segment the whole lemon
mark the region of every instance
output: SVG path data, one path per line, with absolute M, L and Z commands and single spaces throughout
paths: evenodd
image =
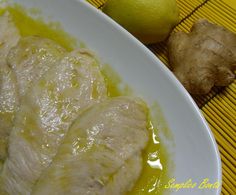
M 177 6 L 176 0 L 107 0 L 103 8 L 103 12 L 108 15 L 125 28 L 144 43 L 147 44 L 159 42 L 165 40 L 168 36 L 174 26 L 178 23 L 179 19 L 179 10 Z

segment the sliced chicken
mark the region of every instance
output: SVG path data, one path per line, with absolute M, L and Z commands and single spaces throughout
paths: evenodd
M 0 61 L 1 63 L 5 63 L 6 62 L 6 58 L 11 48 L 16 45 L 20 37 L 18 29 L 16 27 L 13 22 L 11 17 L 8 12 L 7 12 L 0 16 Z
M 142 160 L 141 153 L 148 141 L 147 120 L 147 109 L 144 103 L 139 100 L 135 100 L 125 97 L 117 97 L 95 105 L 79 116 L 68 132 L 53 161 L 50 166 L 46 169 L 37 183 L 34 187 L 32 195 L 49 195 L 53 194 L 62 195 L 68 194 L 73 195 L 120 195 L 130 190 L 140 175 L 142 164 Z
M 20 107 L 15 120 L 15 125 L 9 139 L 9 156 L 5 162 L 0 179 L 1 184 L 0 189 L 2 193 L 15 195 L 18 194 L 26 195 L 30 194 L 33 186 L 40 176 L 43 170 L 48 167 L 56 153 L 61 142 L 69 127 L 75 118 L 91 104 L 96 103 L 105 98 L 107 94 L 104 80 L 99 70 L 96 59 L 89 52 L 85 51 L 75 51 L 69 54 L 65 57 L 54 67 L 49 70 L 44 76 L 34 83 L 34 87 L 31 88 L 22 99 Z
M 15 76 L 11 70 L 7 65 L 0 65 L 0 163 L 3 163 L 7 155 L 8 142 L 8 138 L 12 128 L 13 124 L 14 117 L 17 110 L 19 104 L 18 99 Z M 1 170 L 1 166 L 0 164 L 0 168 Z
M 17 29 L 13 23 L 11 18 L 7 12 L 0 17 L 0 163 L 3 162 L 7 154 L 7 148 L 8 138 L 13 122 L 15 112 L 18 106 L 18 101 L 16 83 L 15 77 L 11 70 L 8 66 L 6 60 L 8 54 L 10 49 L 16 45 L 20 37 L 19 33 Z
M 36 81 L 49 70 L 52 66 L 56 65 L 59 60 L 63 58 L 65 54 L 65 50 L 60 46 L 54 42 L 48 39 L 43 38 L 34 36 L 24 37 L 20 38 L 18 32 L 16 28 L 9 18 L 9 15 L 3 16 L 8 18 L 1 18 L 4 22 L 2 25 L 6 32 L 5 31 L 6 36 L 4 37 L 2 33 L 1 40 L 4 40 L 3 48 L 1 54 L 4 60 L 1 71 L 0 79 L 2 80 L 0 88 L 1 92 L 0 96 L 1 100 L 0 107 L 1 111 L 0 118 L 0 124 L 1 128 L 0 137 L 1 137 L 0 142 L 2 146 L 0 152 L 0 157 L 3 162 L 4 158 L 5 160 L 8 143 L 8 137 L 13 125 L 12 122 L 14 118 L 15 112 L 18 108 L 18 106 L 20 99 L 32 85 L 32 83 Z M 8 19 L 8 27 L 6 21 L 4 21 Z
M 32 82 L 36 81 L 43 75 L 53 66 L 57 64 L 59 60 L 60 60 L 64 57 L 66 52 L 65 49 L 53 41 L 48 39 L 36 36 L 30 36 L 26 37 L 22 37 L 19 41 L 16 47 L 10 50 L 7 60 L 9 65 L 13 70 L 16 76 L 20 96 L 24 95 L 28 89 L 32 84 Z

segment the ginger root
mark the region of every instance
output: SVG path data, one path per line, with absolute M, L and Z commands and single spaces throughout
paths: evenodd
M 223 27 L 211 23 L 204 19 L 199 19 L 193 26 L 190 33 L 178 32 L 174 32 L 170 37 L 168 41 L 169 58 L 172 71 L 188 91 L 192 94 L 205 94 L 209 92 L 213 86 L 227 86 L 234 80 L 235 76 L 233 72 L 236 67 L 236 35 Z

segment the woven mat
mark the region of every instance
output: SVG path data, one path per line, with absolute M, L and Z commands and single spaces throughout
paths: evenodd
M 215 87 L 207 96 L 195 96 L 193 97 L 201 110 L 215 136 L 221 154 L 223 174 L 223 179 L 222 194 L 229 195 L 236 195 L 236 119 L 236 80 L 228 87 Z M 213 22 L 221 25 L 236 33 L 236 10 L 221 0 L 193 0 L 189 1 L 183 0 L 176 0 L 180 9 L 180 16 L 181 20 L 174 30 L 177 31 L 183 31 L 188 32 L 190 29 L 194 21 L 200 18 L 205 18 Z M 168 66 L 167 50 L 165 41 L 164 43 L 149 46 L 149 49 L 159 57 L 162 61 L 162 62 Z M 106 0 L 87 0 L 93 5 L 100 9 Z M 233 0 L 232 1 L 236 4 L 236 0 Z

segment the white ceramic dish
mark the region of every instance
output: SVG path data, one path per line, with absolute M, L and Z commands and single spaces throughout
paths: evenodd
M 164 116 L 173 135 L 174 143 L 170 149 L 175 167 L 172 177 L 176 179 L 176 183 L 181 183 L 190 179 L 198 184 L 205 178 L 209 178 L 211 183 L 221 181 L 221 163 L 216 143 L 211 131 L 195 103 L 182 86 L 168 69 L 143 45 L 125 30 L 105 15 L 84 1 L 77 0 L 13 0 L 27 8 L 35 7 L 40 9 L 46 20 L 49 16 L 51 21 L 59 21 L 65 30 L 78 39 L 83 41 L 89 49 L 93 50 L 100 57 L 103 62 L 109 63 L 129 86 L 133 89 L 135 94 L 142 97 L 150 104 L 157 101 L 161 108 Z M 215 195 L 220 193 L 220 187 L 216 189 L 199 189 L 197 186 L 192 189 L 180 189 L 178 192 L 172 191 L 171 194 L 191 195 L 198 194 Z

